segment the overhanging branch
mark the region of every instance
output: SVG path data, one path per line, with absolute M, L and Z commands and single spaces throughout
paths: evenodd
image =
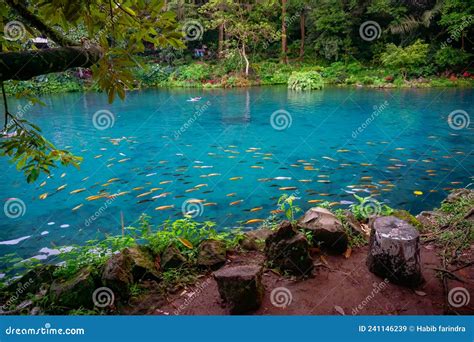
M 13 0 L 5 0 L 8 6 L 17 12 L 17 14 L 23 18 L 28 24 L 34 27 L 49 38 L 61 46 L 76 46 L 80 45 L 80 44 L 69 39 L 64 36 L 57 31 L 43 23 L 41 19 L 31 12 L 28 9 L 25 5 L 20 2 L 17 2 Z
M 33 51 L 33 50 L 18 52 L 0 52 L 0 81 L 13 80 L 26 80 L 36 76 L 56 72 L 62 72 L 72 68 L 81 67 L 89 67 L 98 62 L 102 55 L 101 49 L 97 47 L 92 47 L 87 49 L 82 47 L 65 47 L 61 48 L 56 48 Z

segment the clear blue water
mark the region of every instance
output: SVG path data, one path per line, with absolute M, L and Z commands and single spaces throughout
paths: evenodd
M 117 101 L 110 106 L 103 94 L 68 94 L 43 97 L 46 107 L 36 107 L 26 112 L 26 117 L 42 127 L 45 135 L 59 147 L 69 147 L 76 154 L 85 157 L 81 169 L 61 168 L 54 170 L 51 178 L 42 177 L 35 184 L 26 184 L 22 175 L 4 159 L 0 160 L 3 176 L 0 180 L 1 197 L 4 204 L 10 198 L 19 198 L 25 203 L 26 211 L 18 218 L 1 217 L 0 226 L 0 255 L 16 252 L 23 258 L 44 254 L 40 249 L 73 244 L 121 232 L 120 211 L 124 216 L 126 226 L 133 224 L 141 213 L 148 213 L 156 225 L 164 220 L 182 217 L 182 204 L 187 199 L 205 200 L 202 214 L 195 219 L 216 221 L 220 229 L 238 226 L 242 221 L 267 218 L 275 208 L 279 195 L 296 191 L 280 189 L 296 187 L 300 198 L 297 203 L 304 209 L 311 207 L 310 200 L 353 201 L 352 191 L 366 197 L 370 192 L 379 200 L 414 213 L 437 206 L 450 188 L 467 186 L 472 181 L 474 136 L 472 126 L 454 131 L 448 124 L 447 115 L 458 108 L 473 114 L 474 91 L 459 89 L 401 90 L 331 89 L 307 93 L 295 93 L 279 87 L 264 87 L 245 90 L 154 90 L 129 93 L 125 102 Z M 95 111 L 106 109 L 114 114 L 114 125 L 106 130 L 98 130 L 92 125 Z M 291 125 L 283 130 L 274 129 L 270 123 L 272 113 L 283 108 L 291 115 Z M 86 197 L 103 193 L 114 194 L 129 192 L 107 203 L 107 197 L 87 202 Z M 353 133 L 372 116 L 372 121 L 358 134 Z M 200 102 L 186 102 L 191 96 L 202 96 Z M 29 236 L 18 244 L 3 242 Z M 96 212 L 100 213 L 94 221 L 85 222 Z M 161 206 L 175 206 L 164 210 L 154 210 Z M 87 190 L 74 194 L 70 191 L 82 188 Z M 38 197 L 46 192 L 49 196 L 43 200 Z M 414 191 L 422 191 L 422 195 L 415 196 Z M 119 179 L 104 186 L 112 178 Z M 67 183 L 63 190 L 56 190 Z M 259 211 L 249 211 L 261 207 Z

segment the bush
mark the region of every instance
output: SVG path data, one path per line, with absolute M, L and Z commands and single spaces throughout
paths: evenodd
M 290 77 L 288 81 L 288 88 L 294 90 L 305 90 L 322 89 L 324 85 L 323 78 L 318 72 L 314 71 L 310 71 L 306 72 L 293 72 Z
M 209 79 L 210 75 L 210 69 L 208 65 L 204 63 L 195 63 L 188 65 L 184 66 L 178 69 L 176 76 L 177 80 L 182 81 L 202 82 L 203 81 Z
M 435 57 L 435 61 L 437 65 L 441 68 L 452 68 L 458 66 L 462 66 L 467 63 L 472 55 L 464 51 L 448 46 L 446 46 L 437 51 Z
M 384 66 L 395 69 L 400 69 L 404 79 L 406 79 L 408 73 L 412 72 L 415 68 L 427 63 L 427 57 L 429 45 L 418 39 L 415 43 L 406 47 L 399 47 L 392 43 L 388 44 L 385 52 L 381 56 L 381 61 Z

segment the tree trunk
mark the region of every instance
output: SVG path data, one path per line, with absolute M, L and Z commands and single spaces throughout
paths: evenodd
M 224 36 L 224 25 L 223 23 L 219 25 L 218 43 L 218 59 L 221 59 L 222 57 L 223 48 Z
M 72 68 L 81 67 L 89 67 L 96 63 L 101 58 L 102 54 L 101 50 L 97 47 L 92 47 L 88 49 L 81 47 L 66 47 L 62 48 L 56 48 L 33 51 L 11 52 L 0 52 L 0 81 L 13 80 L 26 80 L 36 76 L 56 72 L 62 72 Z
M 281 30 L 282 34 L 282 61 L 284 64 L 288 64 L 287 49 L 287 35 L 286 18 L 286 14 L 287 0 L 282 0 L 282 11 L 281 16 L 282 26 Z
M 244 59 L 246 64 L 245 71 L 245 76 L 248 77 L 249 73 L 249 62 L 248 58 L 246 54 L 246 47 L 245 43 L 242 43 L 242 55 Z
M 301 32 L 300 48 L 299 57 L 300 61 L 303 60 L 304 54 L 305 36 L 305 14 L 304 9 L 301 13 L 300 18 L 300 34 Z

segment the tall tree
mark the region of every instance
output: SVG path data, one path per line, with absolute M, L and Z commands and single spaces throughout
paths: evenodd
M 281 3 L 281 36 L 282 62 L 285 64 L 289 63 L 288 62 L 288 58 L 287 51 L 288 53 L 287 40 L 287 0 L 282 0 Z

